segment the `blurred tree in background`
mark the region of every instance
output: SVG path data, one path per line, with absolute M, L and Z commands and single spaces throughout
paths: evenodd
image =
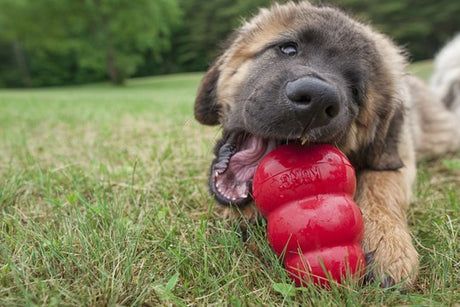
M 215 0 L 211 1 L 195 0 L 181 0 L 180 4 L 184 12 L 184 20 L 182 26 L 176 30 L 176 39 L 173 43 L 175 52 L 173 56 L 176 61 L 177 69 L 180 67 L 193 71 L 197 71 L 205 69 L 221 50 L 223 45 L 233 30 L 242 24 L 243 20 L 257 13 L 259 7 L 268 7 L 273 1 L 269 0 Z
M 370 23 L 382 32 L 390 36 L 398 44 L 404 47 L 409 51 L 412 60 L 420 60 L 432 58 L 441 47 L 456 34 L 460 32 L 460 1 L 444 0 L 425 0 L 421 1 L 405 0 L 388 0 L 384 1 L 376 0 L 332 0 L 331 2 L 349 12 L 360 20 Z
M 114 84 L 121 84 L 126 77 L 205 70 L 219 52 L 220 47 L 235 27 L 239 26 L 243 19 L 255 14 L 259 6 L 269 6 L 272 0 L 82 0 L 0 0 L 0 87 L 39 86 L 83 83 L 110 79 Z M 392 37 L 397 43 L 406 47 L 412 56 L 412 60 L 431 58 L 440 47 L 460 29 L 460 1 L 444 0 L 426 0 L 422 1 L 404 0 L 332 0 L 320 2 L 339 6 L 362 21 L 371 23 L 381 31 Z
M 170 48 L 171 33 L 175 26 L 179 25 L 181 14 L 177 1 L 171 0 L 86 0 L 82 1 L 68 0 L 0 0 L 0 85 L 13 86 L 35 86 L 80 83 L 101 80 L 108 78 L 115 84 L 121 84 L 126 77 L 133 75 L 144 62 L 146 53 L 159 64 L 162 53 Z

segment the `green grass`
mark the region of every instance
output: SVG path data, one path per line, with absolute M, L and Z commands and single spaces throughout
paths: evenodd
M 414 63 L 409 66 L 409 71 L 415 74 L 426 81 L 428 81 L 433 71 L 433 64 L 431 60 L 424 60 L 426 61 L 421 61 Z
M 193 100 L 201 74 L 191 74 L 133 80 L 120 89 L 104 84 L 75 87 L 28 90 L 0 90 L 0 306 L 33 305 L 230 305 L 234 306 L 251 305 L 310 305 L 321 306 L 394 305 L 451 306 L 460 303 L 459 222 L 460 175 L 458 167 L 460 155 L 452 155 L 443 160 L 426 162 L 421 165 L 413 204 L 409 212 L 410 225 L 422 261 L 421 273 L 416 288 L 405 294 L 389 289 L 381 289 L 375 284 L 362 287 L 351 284 L 329 291 L 312 288 L 295 289 L 266 241 L 263 225 L 253 227 L 248 242 L 243 242 L 232 225 L 218 217 L 207 189 L 207 174 L 214 144 L 220 133 L 219 129 L 200 126 L 193 120 Z

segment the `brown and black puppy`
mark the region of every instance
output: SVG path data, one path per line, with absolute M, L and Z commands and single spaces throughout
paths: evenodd
M 423 155 L 435 155 L 459 148 L 460 140 L 459 116 L 447 109 L 440 99 L 427 90 L 424 84 L 405 72 L 406 61 L 402 53 L 388 38 L 333 8 L 313 6 L 307 2 L 275 5 L 269 9 L 263 9 L 236 31 L 228 47 L 203 78 L 195 104 L 195 119 L 206 125 L 222 125 L 223 135 L 215 150 L 216 157 L 211 166 L 210 187 L 215 199 L 228 208 L 227 215 L 236 218 L 241 213 L 251 220 L 260 217 L 251 199 L 251 185 L 253 173 L 261 158 L 274 148 L 287 142 L 328 143 L 335 145 L 347 155 L 356 169 L 358 182 L 356 201 L 363 212 L 365 223 L 364 251 L 373 270 L 369 276 L 378 277 L 384 287 L 405 280 L 410 286 L 417 275 L 418 257 L 409 232 L 405 213 L 410 202 L 412 185 L 415 179 L 416 159 Z

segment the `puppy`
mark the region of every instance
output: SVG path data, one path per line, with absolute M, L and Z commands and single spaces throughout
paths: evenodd
M 457 94 L 457 87 L 446 91 L 442 97 L 431 92 L 423 82 L 406 72 L 406 60 L 403 52 L 386 37 L 368 26 L 355 21 L 337 9 L 326 7 L 316 7 L 307 2 L 275 4 L 269 9 L 263 9 L 234 33 L 227 48 L 206 73 L 199 88 L 194 110 L 196 119 L 204 125 L 222 125 L 222 137 L 215 147 L 216 158 L 212 161 L 209 182 L 211 192 L 219 203 L 227 207 L 226 214 L 232 218 L 238 218 L 243 213 L 250 221 L 260 217 L 251 197 L 251 184 L 254 171 L 261 159 L 276 147 L 289 142 L 300 142 L 309 144 L 326 143 L 334 145 L 346 154 L 356 169 L 357 177 L 357 191 L 355 199 L 362 211 L 365 222 L 363 248 L 370 269 L 369 276 L 378 279 L 384 287 L 403 281 L 411 285 L 417 276 L 418 255 L 413 245 L 406 218 L 406 211 L 410 203 L 412 186 L 416 176 L 416 160 L 421 157 L 434 156 L 458 149 L 460 144 L 460 114 Z M 460 79 L 458 71 L 455 76 L 440 80 L 434 87 L 448 88 Z

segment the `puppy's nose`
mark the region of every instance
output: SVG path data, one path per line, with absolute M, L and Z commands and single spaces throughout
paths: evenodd
M 285 90 L 288 98 L 292 104 L 296 113 L 297 112 L 313 118 L 312 126 L 321 126 L 326 124 L 340 113 L 340 101 L 338 91 L 333 86 L 326 82 L 313 77 L 303 77 L 287 83 Z

